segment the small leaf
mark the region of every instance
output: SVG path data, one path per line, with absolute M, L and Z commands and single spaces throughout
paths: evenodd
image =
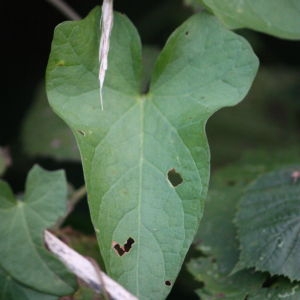
M 253 267 L 261 271 L 267 271 L 272 274 L 283 275 L 288 277 L 292 280 L 300 280 L 300 273 L 299 269 L 300 259 L 300 235 L 299 237 L 300 215 L 300 166 L 294 166 L 266 174 L 257 179 L 254 183 L 250 185 L 242 199 L 236 219 L 236 223 L 238 227 L 238 234 L 241 246 L 240 260 L 238 264 L 237 269 Z
M 98 31 L 100 12 L 98 8 L 81 22 L 66 22 L 56 28 L 47 71 L 47 90 L 50 103 L 53 108 L 73 130 L 80 148 L 89 198 L 90 211 L 104 261 L 109 274 L 141 299 L 164 299 L 172 287 L 201 219 L 209 178 L 209 151 L 205 131 L 206 120 L 217 110 L 224 106 L 233 105 L 241 101 L 250 87 L 258 66 L 258 62 L 249 45 L 244 39 L 227 30 L 212 16 L 205 13 L 191 17 L 172 34 L 156 62 L 148 94 L 141 94 L 140 89 L 142 77 L 141 66 L 141 44 L 136 30 L 124 15 L 115 14 L 111 38 L 108 67 L 103 92 L 105 107 L 102 112 L 99 103 L 99 85 L 97 77 L 99 36 Z M 134 240 L 130 251 L 118 256 L 113 245 L 123 246 L 130 237 Z M 179 180 L 174 185 L 168 175 L 172 169 Z
M 27 179 L 24 200 L 16 200 L 13 195 L 11 190 L 5 182 L 0 182 L 0 240 L 6 242 L 0 243 L 0 267 L 13 278 L 19 282 L 31 288 L 41 292 L 60 296 L 69 294 L 73 292 L 76 285 L 75 278 L 68 271 L 61 262 L 56 259 L 52 254 L 45 249 L 43 238 L 44 230 L 52 226 L 59 217 L 63 216 L 66 210 L 66 204 L 67 186 L 65 176 L 62 171 L 50 172 L 45 171 L 36 165 L 30 172 Z
M 282 38 L 291 39 L 300 39 L 300 2 L 297 0 L 242 0 L 202 0 L 213 12 L 218 17 L 227 25 L 232 28 L 239 28 L 244 27 L 259 31 Z
M 23 285 L 16 281 L 8 274 L 0 268 L 0 299 L 3 300 L 57 300 L 58 298 L 57 296 L 41 293 L 37 291 L 31 289 Z M 25 270 L 28 272 L 31 270 Z

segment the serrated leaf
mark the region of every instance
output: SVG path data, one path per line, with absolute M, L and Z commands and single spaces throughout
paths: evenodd
M 39 85 L 37 89 L 33 104 L 32 105 L 26 115 L 22 125 L 22 143 L 25 151 L 28 155 L 50 157 L 60 160 L 65 160 L 80 161 L 80 155 L 73 135 L 71 131 L 61 119 L 55 115 L 49 106 L 47 100 L 45 89 L 43 85 Z
M 260 288 L 266 277 L 264 274 L 257 273 L 252 270 L 244 270 L 232 275 L 225 274 L 220 272 L 218 263 L 212 258 L 200 257 L 200 258 L 191 260 L 188 264 L 188 269 L 195 277 L 195 279 L 204 283 L 204 288 L 196 290 L 196 292 L 202 300 L 215 300 L 222 299 L 237 300 L 246 299 L 253 292 Z
M 300 280 L 300 274 L 299 270 L 300 258 L 299 220 L 300 210 L 300 204 L 299 197 L 300 193 L 299 174 L 300 166 L 293 166 L 291 167 L 269 173 L 262 176 L 249 186 L 242 199 L 240 205 L 236 220 L 241 248 L 240 260 L 237 269 L 248 267 L 254 267 L 258 270 L 267 271 L 272 274 L 283 275 L 288 277 L 292 280 Z
M 66 208 L 67 185 L 63 171 L 49 172 L 45 171 L 36 165 L 30 172 L 27 179 L 24 200 L 16 200 L 9 186 L 4 182 L 0 182 L 0 240 L 6 242 L 0 243 L 0 266 L 3 270 L 20 283 L 41 292 L 60 296 L 72 293 L 76 284 L 74 276 L 70 274 L 63 264 L 47 251 L 44 245 L 43 238 L 44 230 L 52 226 L 58 218 L 64 215 Z
M 251 300 L 260 300 L 264 299 L 271 300 L 282 300 L 280 299 L 288 300 L 296 300 L 300 299 L 300 284 L 299 282 L 295 282 L 293 283 L 286 279 L 284 279 L 280 278 L 277 282 L 270 287 L 266 288 L 259 289 L 257 292 L 251 295 L 246 299 Z
M 237 300 L 245 299 L 251 292 L 260 288 L 267 275 L 248 270 L 243 270 L 236 274 L 232 275 L 230 273 L 237 262 L 239 255 L 238 242 L 236 239 L 236 228 L 233 223 L 233 218 L 235 214 L 237 202 L 242 191 L 242 185 L 225 187 L 225 183 L 223 188 L 219 190 L 215 189 L 210 190 L 206 204 L 206 208 L 195 241 L 197 248 L 206 256 L 193 259 L 188 263 L 188 269 L 196 279 L 204 284 L 202 289 L 197 290 L 197 294 L 204 300 L 224 299 Z M 222 173 L 228 173 L 226 168 L 217 175 L 222 177 Z
M 59 298 L 56 296 L 51 295 L 47 294 L 44 294 L 37 291 L 31 289 L 21 284 L 13 279 L 10 275 L 6 273 L 0 268 L 0 299 L 3 300 L 56 300 Z M 31 270 L 25 270 L 29 272 Z
M 232 28 L 240 28 L 244 27 L 252 29 L 272 35 L 282 38 L 291 39 L 300 39 L 300 2 L 297 0 L 241 0 L 202 0 L 213 12 L 217 16 L 227 25 Z
M 125 16 L 116 14 L 111 39 L 108 67 L 103 93 L 104 111 L 100 110 L 98 81 L 99 9 L 95 9 L 85 20 L 77 22 L 66 22 L 56 28 L 47 73 L 47 91 L 51 106 L 71 127 L 77 139 L 82 157 L 92 219 L 98 238 L 101 251 L 109 274 L 141 299 L 162 299 L 168 294 L 199 224 L 203 209 L 203 201 L 206 194 L 209 176 L 209 151 L 204 129 L 206 121 L 212 113 L 222 107 L 238 103 L 247 93 L 257 69 L 258 62 L 249 45 L 244 39 L 225 29 L 211 16 L 205 13 L 193 16 L 173 33 L 159 57 L 155 67 L 149 92 L 146 96 L 139 91 L 141 76 L 141 46 L 137 32 Z M 131 247 L 127 252 L 123 250 L 129 242 Z M 119 255 L 114 247 L 119 248 Z

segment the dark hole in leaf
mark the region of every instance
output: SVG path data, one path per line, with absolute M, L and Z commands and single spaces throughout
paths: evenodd
M 167 280 L 165 281 L 165 285 L 170 286 L 171 286 L 171 281 Z
M 129 252 L 129 251 L 134 243 L 135 242 L 133 238 L 129 237 L 127 241 L 124 245 L 124 247 L 123 247 L 125 252 Z
M 115 251 L 119 256 L 123 256 L 125 253 L 129 252 L 132 247 L 132 246 L 134 243 L 135 242 L 133 238 L 129 237 L 124 245 L 125 246 L 123 246 L 118 243 L 114 242 L 113 241 L 112 246 Z
M 171 184 L 175 187 L 179 185 L 183 182 L 183 178 L 182 177 L 179 173 L 178 174 L 174 168 L 168 171 L 168 179 Z
M 185 35 L 189 35 L 189 31 L 187 31 L 186 30 Z
M 87 134 L 82 130 L 77 130 L 78 133 L 84 136 Z
M 121 244 L 115 243 L 113 246 L 113 247 L 118 255 L 121 256 L 125 253 L 124 249 L 119 245 Z

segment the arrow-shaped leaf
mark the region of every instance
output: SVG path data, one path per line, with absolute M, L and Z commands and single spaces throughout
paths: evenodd
M 103 93 L 105 111 L 101 111 L 99 102 L 98 69 L 99 22 L 100 12 L 97 7 L 85 20 L 77 22 L 66 22 L 56 28 L 47 73 L 47 89 L 50 103 L 54 110 L 69 124 L 75 135 L 81 151 L 92 219 L 98 238 L 100 247 L 108 272 L 141 299 L 161 299 L 167 295 L 175 280 L 203 213 L 203 203 L 209 179 L 209 151 L 205 133 L 205 124 L 210 115 L 221 107 L 236 104 L 245 96 L 256 73 L 258 62 L 249 45 L 244 39 L 223 28 L 214 17 L 204 13 L 192 17 L 174 32 L 168 41 L 156 64 L 149 93 L 140 94 L 141 78 L 141 44 L 136 30 L 125 16 L 116 13 L 111 38 L 108 66 Z
M 44 230 L 52 226 L 59 217 L 63 216 L 66 209 L 67 186 L 63 171 L 49 172 L 45 171 L 36 165 L 30 172 L 27 179 L 24 200 L 16 200 L 9 186 L 4 182 L 0 180 L 0 239 L 2 242 L 0 244 L 0 269 L 18 282 L 35 290 L 52 295 L 67 295 L 73 292 L 76 285 L 75 278 L 68 271 L 63 264 L 47 251 L 43 242 L 43 234 Z

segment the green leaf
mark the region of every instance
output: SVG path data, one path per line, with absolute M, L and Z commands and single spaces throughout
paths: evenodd
M 254 272 L 251 270 L 242 270 L 235 274 L 231 275 L 231 271 L 237 263 L 240 255 L 239 242 L 236 237 L 237 235 L 237 229 L 233 221 L 236 213 L 237 205 L 246 187 L 259 175 L 278 167 L 295 162 L 299 159 L 299 147 L 292 149 L 286 149 L 282 151 L 275 151 L 271 153 L 265 150 L 257 150 L 246 153 L 242 159 L 235 163 L 214 172 L 211 181 L 204 215 L 194 242 L 196 249 L 200 250 L 202 255 L 199 258 L 191 260 L 188 264 L 188 268 L 198 281 L 202 282 L 204 286 L 195 292 L 203 299 L 220 299 L 221 295 L 227 299 L 245 299 L 246 295 L 250 299 L 255 296 L 253 299 L 280 299 L 275 297 L 279 292 L 281 296 L 286 293 L 291 292 L 295 285 L 292 283 L 286 282 L 279 278 L 278 282 L 268 287 L 260 288 L 268 275 L 266 273 Z M 267 295 L 272 295 L 272 297 L 267 298 Z
M 236 186 L 230 186 L 226 188 L 210 190 L 206 204 L 206 208 L 195 241 L 197 248 L 205 255 L 196 259 L 192 259 L 188 264 L 188 269 L 196 279 L 204 284 L 202 289 L 197 290 L 197 294 L 204 300 L 210 300 L 223 298 L 233 300 L 245 299 L 252 291 L 256 291 L 264 282 L 266 275 L 252 270 L 244 270 L 233 275 L 229 275 L 238 260 L 239 254 L 239 245 L 236 239 L 236 228 L 233 223 L 233 218 L 235 214 L 237 202 L 242 191 L 242 187 L 238 185 Z M 228 173 L 226 168 L 217 174 L 220 176 L 223 172 Z
M 261 300 L 263 299 L 278 300 L 282 299 L 287 300 L 299 300 L 300 298 L 300 284 L 299 282 L 295 282 L 293 283 L 286 279 L 281 279 L 279 280 L 269 288 L 263 288 L 259 290 L 255 293 L 251 295 L 246 299 L 251 300 Z
M 71 131 L 62 120 L 55 115 L 48 104 L 44 86 L 40 85 L 37 89 L 33 104 L 29 111 L 27 113 L 22 125 L 22 144 L 26 153 L 32 156 L 41 156 L 52 157 L 58 160 L 72 160 L 79 161 L 80 157 L 75 140 Z
M 41 292 L 60 296 L 69 294 L 73 292 L 76 285 L 75 278 L 68 271 L 60 261 L 44 248 L 43 235 L 45 229 L 51 227 L 59 217 L 63 216 L 66 209 L 66 204 L 67 186 L 65 176 L 62 171 L 50 172 L 45 171 L 36 165 L 30 172 L 27 179 L 24 200 L 16 200 L 9 186 L 4 182 L 0 181 L 0 239 L 6 243 L 0 243 L 0 267 L 13 278 L 19 282 L 31 288 Z
M 148 94 L 141 94 L 139 90 L 141 79 L 141 46 L 137 32 L 125 16 L 116 13 L 112 32 L 107 75 L 104 88 L 104 111 L 100 111 L 98 73 L 98 56 L 100 11 L 97 7 L 85 20 L 77 22 L 66 22 L 56 28 L 47 71 L 47 91 L 51 106 L 67 123 L 73 130 L 80 148 L 89 198 L 90 211 L 104 261 L 109 274 L 141 299 L 161 299 L 166 297 L 175 280 L 202 216 L 204 199 L 206 195 L 209 176 L 209 150 L 204 128 L 207 120 L 211 114 L 222 107 L 236 104 L 245 96 L 256 73 L 258 62 L 249 45 L 244 39 L 223 28 L 214 17 L 205 13 L 193 16 L 174 32 L 157 60 Z M 129 242 L 131 249 L 120 257 L 113 248 L 115 244 L 118 249 Z
M 204 283 L 204 288 L 196 290 L 196 292 L 202 300 L 210 300 L 227 299 L 234 300 L 249 299 L 246 297 L 260 288 L 266 277 L 266 275 L 255 272 L 252 270 L 241 271 L 234 275 L 230 275 L 220 272 L 220 268 L 213 258 L 200 257 L 189 262 L 188 267 L 189 271 L 194 275 L 196 279 Z
M 250 267 L 254 267 L 258 270 L 267 271 L 272 274 L 283 275 L 288 277 L 292 280 L 300 280 L 299 266 L 300 262 L 300 247 L 299 226 L 300 204 L 299 197 L 300 193 L 299 174 L 300 166 L 294 166 L 266 174 L 262 176 L 249 186 L 241 201 L 236 221 L 238 228 L 238 234 L 241 246 L 240 260 L 237 269 Z
M 6 273 L 0 268 L 0 299 L 3 300 L 56 300 L 59 298 L 56 296 L 51 295 L 47 294 L 44 294 L 24 286 L 18 282 L 13 279 L 10 275 Z M 31 272 L 27 268 L 26 272 Z
M 242 0 L 202 0 L 213 12 L 220 19 L 227 25 L 232 28 L 240 28 L 245 27 L 282 38 L 291 39 L 300 39 L 300 2 L 297 0 Z

